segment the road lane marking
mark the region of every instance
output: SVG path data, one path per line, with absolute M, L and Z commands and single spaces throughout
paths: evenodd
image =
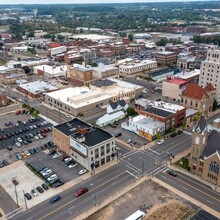
M 141 172 L 139 171 L 138 171 L 132 167 L 130 167 L 127 163 L 126 166 L 135 172 L 139 174 Z
M 142 170 L 132 164 L 128 162 L 126 163 L 128 164 L 132 167 L 140 172 L 142 172 Z
M 138 177 L 129 171 L 126 171 L 126 172 L 137 179 L 138 179 Z
M 159 170 L 155 173 L 153 174 L 156 175 L 164 170 L 166 170 L 166 167 L 162 168 L 164 169 Z
M 68 202 L 63 205 L 52 211 L 40 218 L 37 220 L 41 220 L 46 218 L 56 212 L 60 210 L 61 209 L 62 209 L 78 199 L 79 198 L 74 198 L 74 199 Z M 117 175 L 103 183 L 98 186 L 95 186 L 97 187 L 91 190 L 86 194 L 84 194 L 84 196 L 87 195 L 93 191 L 99 188 L 115 179 L 121 176 L 127 172 L 125 171 Z
M 187 188 L 183 186 L 181 187 L 187 191 L 190 190 L 188 189 Z
M 156 171 L 160 170 L 164 165 L 165 164 L 161 165 L 162 166 L 158 167 L 146 175 L 151 175 L 152 174 Z
M 154 153 L 158 155 L 162 155 L 156 151 L 155 151 L 150 148 L 148 150 L 153 152 Z
M 212 204 L 215 204 L 209 200 L 206 201 Z

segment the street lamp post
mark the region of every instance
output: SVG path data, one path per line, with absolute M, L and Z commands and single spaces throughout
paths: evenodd
M 18 196 L 16 184 L 14 184 L 15 188 L 16 202 L 18 208 L 19 206 Z
M 23 194 L 25 203 L 26 211 L 28 209 L 27 202 L 25 195 L 25 191 L 23 189 Z

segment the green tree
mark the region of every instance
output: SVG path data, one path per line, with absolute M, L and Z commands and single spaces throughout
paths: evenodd
M 156 134 L 156 139 L 159 140 L 161 139 L 162 135 L 159 133 Z
M 199 120 L 199 115 L 197 115 L 192 119 L 196 122 Z
M 27 37 L 32 37 L 30 38 L 35 37 L 35 33 L 32 31 L 28 33 L 30 34 L 27 35 Z
M 27 103 L 23 103 L 22 106 L 22 108 L 27 108 L 28 103 L 27 105 Z
M 218 107 L 218 103 L 216 99 L 215 98 L 213 102 L 213 106 L 212 110 L 215 111 Z
M 171 132 L 175 132 L 176 131 L 176 127 L 174 126 L 173 125 L 170 129 Z
M 131 116 L 135 114 L 135 109 L 132 107 L 128 107 L 126 111 L 128 116 Z
M 186 120 L 183 120 L 182 125 L 183 128 L 187 127 L 186 126 Z
M 128 36 L 129 39 L 132 43 L 133 39 L 133 34 L 130 33 Z
M 33 115 L 37 116 L 39 114 L 39 110 L 37 109 L 35 109 L 33 113 Z
M 31 107 L 30 109 L 30 113 L 33 114 L 35 110 L 35 108 Z

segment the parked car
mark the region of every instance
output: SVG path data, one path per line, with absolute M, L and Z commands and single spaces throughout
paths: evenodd
M 31 155 L 29 151 L 27 149 L 24 153 L 28 156 L 30 156 Z
M 38 194 L 36 190 L 34 188 L 33 190 L 32 188 L 31 193 L 34 197 L 38 196 Z
M 183 133 L 182 129 L 181 131 L 180 129 L 177 133 L 177 135 L 179 135 Z
M 87 171 L 86 169 L 83 169 L 79 171 L 78 174 L 81 175 L 85 174 Z
M 31 195 L 29 193 L 25 193 L 24 195 L 28 201 L 29 200 L 32 199 Z
M 3 160 L 3 162 L 4 166 L 10 165 L 9 164 L 9 162 L 7 160 Z
M 73 194 L 77 197 L 78 197 L 86 193 L 87 191 L 88 193 L 88 188 L 86 187 L 82 188 L 81 188 L 76 192 Z
M 177 173 L 171 170 L 168 170 L 167 173 L 172 176 L 175 177 L 177 176 Z
M 69 157 L 64 159 L 64 163 L 67 163 L 73 160 L 73 159 Z
M 48 169 L 44 172 L 42 172 L 42 176 L 46 176 L 47 175 L 52 174 L 52 170 L 50 169 Z
M 61 180 L 59 178 L 55 178 L 57 179 L 54 179 L 48 182 L 51 184 L 53 184 Z
M 20 153 L 17 153 L 16 156 L 18 160 L 22 160 L 22 157 Z
M 36 153 L 40 152 L 40 148 L 38 147 L 36 147 L 32 149 L 36 152 L 34 153 Z
M 163 144 L 164 142 L 164 140 L 160 140 L 156 143 L 159 145 Z
M 77 166 L 79 164 L 75 163 L 71 163 L 67 166 L 70 168 L 73 168 Z
M 37 188 L 36 186 L 36 190 L 40 193 L 43 193 L 44 191 L 42 187 L 38 186 Z
M 7 150 L 12 151 L 12 147 L 11 146 L 7 146 Z
M 174 133 L 169 136 L 172 138 L 173 138 L 178 134 Z
M 47 191 L 48 189 L 49 191 L 49 188 L 47 184 L 44 183 L 41 185 L 43 189 Z
M 56 188 L 64 184 L 64 182 L 63 181 L 59 181 L 53 184 L 52 185 L 53 188 Z
M 55 159 L 60 157 L 62 155 L 59 153 L 57 153 L 53 155 L 54 160 Z
M 3 162 L 0 162 L 0 168 L 3 168 L 5 166 Z
M 46 179 L 49 181 L 51 181 L 57 178 L 57 176 L 58 175 L 54 174 L 50 176 Z
M 116 132 L 115 137 L 119 137 L 122 136 L 122 133 L 117 133 Z
M 60 200 L 61 198 L 61 196 L 57 195 L 53 197 L 52 198 L 50 201 L 51 205 L 52 204 Z

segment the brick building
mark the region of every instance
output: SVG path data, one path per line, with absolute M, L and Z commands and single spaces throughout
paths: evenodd
M 218 131 L 219 130 L 211 129 L 210 128 L 207 124 L 206 120 L 204 116 L 202 116 L 197 124 L 193 129 L 192 142 L 191 147 L 191 151 L 189 161 L 189 168 L 191 173 L 198 175 L 202 178 L 210 182 L 219 186 L 220 186 L 220 174 L 219 170 L 220 162 L 220 148 L 219 144 L 220 140 L 220 135 Z M 219 119 L 216 123 L 218 124 L 218 129 L 220 124 Z
M 75 118 L 68 122 L 58 125 L 53 128 L 53 134 L 54 142 L 58 147 L 60 151 L 64 152 L 74 159 L 78 163 L 88 170 L 91 170 L 98 167 L 103 165 L 113 160 L 116 155 L 115 152 L 115 138 L 111 134 L 104 130 L 99 128 L 94 127 L 86 122 L 82 121 L 77 118 Z
M 0 107 L 6 106 L 8 102 L 7 96 L 5 94 L 1 93 L 0 94 Z
M 156 60 L 158 64 L 158 65 L 165 66 L 172 66 L 176 65 L 177 61 L 177 54 L 175 52 L 167 51 L 160 51 L 162 52 L 157 52 L 156 55 Z
M 88 85 L 92 83 L 93 79 L 93 70 L 90 68 L 85 67 L 81 65 L 73 66 L 68 65 L 67 68 L 67 76 L 71 81 L 79 86 Z

